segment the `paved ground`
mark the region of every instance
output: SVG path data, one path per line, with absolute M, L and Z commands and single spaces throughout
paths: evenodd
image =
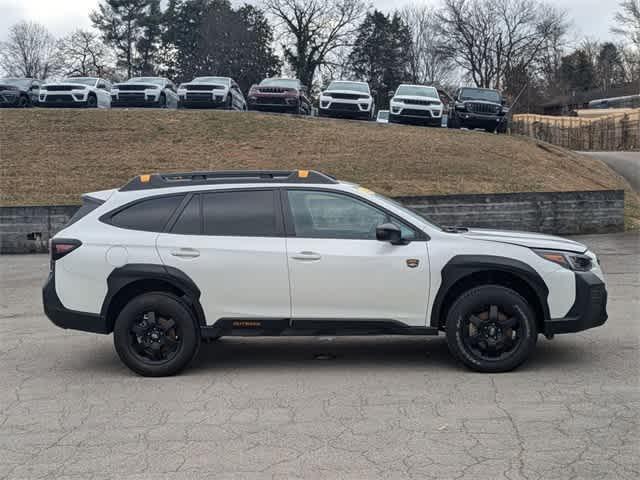
M 631 185 L 635 190 L 640 191 L 640 152 L 579 152 L 587 155 L 592 156 L 601 160 L 608 164 L 612 169 L 627 179 Z
M 111 337 L 64 331 L 52 326 L 41 312 L 39 288 L 46 274 L 46 256 L 0 256 L 0 478 L 117 479 L 178 478 L 237 479 L 254 478 L 381 479 L 632 479 L 640 476 L 639 451 L 640 236 L 622 235 L 582 237 L 601 255 L 610 284 L 610 320 L 602 329 L 540 342 L 534 359 L 515 373 L 496 375 L 472 374 L 451 361 L 443 338 L 289 339 L 228 339 L 204 347 L 191 370 L 176 378 L 148 379 L 135 376 L 121 365 L 112 348 Z M 336 356 L 331 360 L 313 359 L 320 352 Z

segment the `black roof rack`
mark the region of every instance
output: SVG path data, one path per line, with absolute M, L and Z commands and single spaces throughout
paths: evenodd
M 120 188 L 120 191 L 130 191 L 192 185 L 230 184 L 239 183 L 294 183 L 317 184 L 334 184 L 339 183 L 335 178 L 327 174 L 312 170 L 240 170 L 236 171 L 218 171 L 139 175 Z

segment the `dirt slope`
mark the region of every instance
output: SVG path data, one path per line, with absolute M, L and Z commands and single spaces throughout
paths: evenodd
M 600 161 L 527 139 L 474 132 L 295 117 L 279 115 L 217 111 L 99 110 L 5 110 L 0 113 L 0 205 L 76 204 L 82 192 L 121 186 L 128 179 L 140 173 L 216 169 L 306 168 L 323 170 L 340 178 L 353 181 L 390 195 L 585 190 L 629 187 L 627 183 Z

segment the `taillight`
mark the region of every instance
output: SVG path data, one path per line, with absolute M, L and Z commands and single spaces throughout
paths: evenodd
M 53 269 L 55 262 L 76 249 L 82 245 L 82 242 L 76 239 L 61 239 L 55 238 L 50 240 L 50 244 L 49 245 L 50 249 L 51 271 Z

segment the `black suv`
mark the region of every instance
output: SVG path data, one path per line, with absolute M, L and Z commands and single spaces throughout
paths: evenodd
M 482 128 L 489 132 L 495 132 L 502 133 L 506 132 L 507 126 L 507 114 L 509 110 L 505 105 L 505 102 L 500 92 L 492 89 L 481 88 L 463 87 L 457 91 L 449 112 L 447 124 L 449 128 L 459 128 L 463 127 L 472 128 Z
M 30 107 L 37 104 L 39 96 L 39 92 L 41 81 L 31 78 L 2 78 L 0 81 L 0 107 L 14 107 L 23 108 Z

